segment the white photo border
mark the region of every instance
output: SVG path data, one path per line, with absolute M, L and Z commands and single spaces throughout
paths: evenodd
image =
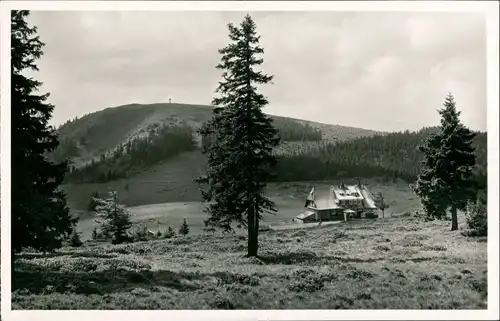
M 499 3 L 495 1 L 2 1 L 0 18 L 1 70 L 1 145 L 1 263 L 1 316 L 7 321 L 48 320 L 117 320 L 122 321 L 146 319 L 150 321 L 161 320 L 339 320 L 472 320 L 497 320 L 499 313 L 499 214 L 498 199 L 499 133 L 498 129 L 499 115 Z M 10 149 L 10 10 L 91 11 L 233 11 L 396 11 L 473 12 L 485 14 L 487 35 L 487 95 L 488 155 L 488 243 L 488 310 L 310 310 L 196 310 L 130 311 L 108 310 L 35 311 L 11 310 L 10 231 L 10 170 L 11 166 Z

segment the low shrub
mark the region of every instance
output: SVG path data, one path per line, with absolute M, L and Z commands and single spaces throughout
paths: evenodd
M 258 277 L 250 275 L 246 275 L 237 273 L 236 274 L 224 273 L 218 273 L 218 278 L 219 276 L 218 283 L 221 284 L 239 284 L 244 285 L 255 286 L 260 284 L 260 281 Z
M 69 242 L 70 246 L 75 247 L 81 247 L 83 244 L 82 240 L 81 242 L 80 234 L 75 230 L 74 230 L 70 237 L 70 238 Z
M 362 270 L 355 268 L 352 269 L 352 270 L 348 272 L 347 277 L 353 279 L 359 280 L 363 280 L 371 278 L 373 278 L 373 274 L 371 272 Z
M 467 208 L 467 213 L 466 220 L 468 229 L 465 234 L 469 236 L 487 236 L 487 213 L 486 200 L 478 199 L 478 200 L 469 204 Z
M 324 287 L 324 282 L 321 276 L 315 274 L 314 271 L 308 270 L 300 270 L 294 272 L 292 278 L 292 282 L 287 285 L 287 290 L 295 292 L 314 292 L 320 290 Z

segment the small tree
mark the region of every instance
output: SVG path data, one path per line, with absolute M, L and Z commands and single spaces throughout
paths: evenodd
M 92 237 L 91 235 L 92 240 L 97 240 L 98 238 L 98 236 L 97 227 L 94 227 L 92 231 Z
M 382 212 L 382 218 L 384 218 L 384 214 L 385 210 L 389 208 L 389 203 L 387 203 L 382 193 L 380 192 L 379 192 L 376 197 L 375 200 L 375 204 Z
M 476 201 L 472 201 L 468 203 L 467 210 L 467 215 L 466 219 L 468 230 L 467 234 L 471 236 L 487 236 L 487 200 L 486 195 L 480 195 Z
M 175 232 L 171 226 L 169 226 L 167 230 L 164 234 L 164 238 L 168 238 L 167 239 L 171 238 L 175 236 Z
M 98 193 L 99 192 L 94 191 L 91 196 L 91 198 L 87 207 L 88 212 L 95 212 L 97 207 L 98 203 L 96 199 L 99 199 L 100 197 Z
M 186 219 L 184 219 L 182 224 L 179 230 L 179 234 L 182 235 L 187 235 L 189 233 L 189 229 Z
M 75 247 L 79 247 L 83 245 L 83 242 L 81 241 L 80 234 L 74 229 L 70 237 L 70 246 Z
M 124 243 L 127 239 L 127 231 L 132 225 L 130 214 L 124 206 L 118 203 L 118 197 L 116 191 L 110 191 L 108 199 L 97 199 L 98 203 L 96 209 L 97 215 L 103 218 L 102 228 L 103 234 L 107 234 L 112 236 L 112 242 L 115 244 Z

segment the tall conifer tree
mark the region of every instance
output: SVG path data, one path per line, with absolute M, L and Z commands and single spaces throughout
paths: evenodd
M 31 247 L 46 251 L 60 247 L 63 240 L 71 235 L 76 219 L 72 218 L 67 207 L 65 195 L 59 188 L 67 169 L 67 163 L 54 164 L 47 159 L 47 154 L 55 150 L 59 143 L 55 130 L 48 122 L 55 107 L 46 102 L 49 94 L 39 95 L 37 91 L 42 83 L 27 76 L 25 72 L 29 70 L 38 70 L 35 61 L 41 57 L 43 44 L 37 35 L 37 28 L 28 26 L 26 19 L 29 15 L 29 11 L 11 11 L 11 87 L 12 143 L 12 222 L 12 246 L 13 254 L 25 247 Z
M 424 158 L 422 161 L 422 169 L 417 181 L 415 192 L 419 196 L 427 218 L 429 220 L 446 218 L 447 204 L 446 198 L 442 198 L 441 194 L 445 191 L 442 186 L 443 181 L 439 179 L 437 172 L 438 170 L 437 166 L 439 151 L 441 144 L 442 136 L 438 133 L 433 133 L 424 141 L 422 145 L 417 148 L 424 154 Z
M 197 179 L 198 183 L 209 187 L 202 191 L 203 200 L 209 204 L 206 210 L 209 215 L 207 224 L 228 231 L 232 230 L 232 223 L 246 226 L 248 231 L 248 256 L 257 256 L 259 223 L 263 213 L 276 211 L 274 203 L 263 195 L 264 188 L 270 177 L 272 168 L 277 161 L 272 153 L 274 147 L 279 144 L 278 132 L 273 126 L 271 118 L 265 115 L 261 109 L 269 102 L 262 94 L 258 93 L 256 85 L 269 83 L 273 78 L 253 68 L 263 64 L 263 59 L 258 57 L 264 52 L 259 43 L 259 38 L 256 34 L 256 25 L 250 16 L 246 15 L 239 27 L 229 24 L 229 38 L 233 42 L 218 52 L 222 55 L 221 63 L 215 67 L 224 71 L 216 92 L 220 95 L 212 101 L 215 108 L 212 118 L 200 132 L 205 137 L 210 137 L 209 143 L 204 146 L 204 153 L 208 155 L 208 167 L 205 176 Z
M 421 197 L 423 204 L 435 211 L 450 209 L 452 221 L 451 230 L 458 230 L 457 212 L 464 209 L 469 201 L 475 198 L 477 187 L 473 174 L 476 158 L 473 143 L 475 133 L 461 123 L 459 118 L 460 113 L 456 108 L 453 96 L 449 93 L 444 102 L 444 107 L 438 112 L 441 116 L 440 132 L 430 137 L 420 149 L 424 154 L 424 167 L 417 183 L 416 192 Z

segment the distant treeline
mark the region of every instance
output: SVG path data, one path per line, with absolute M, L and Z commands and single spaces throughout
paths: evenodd
M 390 179 L 401 179 L 411 182 L 415 181 L 420 171 L 422 156 L 416 147 L 436 129 L 426 128 L 417 132 L 411 132 L 407 131 L 359 138 L 343 142 L 327 144 L 322 144 L 306 149 L 289 150 L 278 157 L 278 164 L 276 170 L 275 181 L 303 181 L 355 177 L 380 177 Z M 477 160 L 476 176 L 478 183 L 486 185 L 486 133 L 477 133 L 475 141 Z
M 321 132 L 307 124 L 301 124 L 291 120 L 281 119 L 274 124 L 278 128 L 284 142 L 301 141 L 305 143 L 291 143 L 283 145 L 278 154 L 275 181 L 308 181 L 328 179 L 360 177 L 364 178 L 379 177 L 389 180 L 400 179 L 414 183 L 420 171 L 422 156 L 416 147 L 437 128 L 432 127 L 415 132 L 407 131 L 359 138 L 334 143 L 320 142 Z M 131 176 L 139 170 L 148 168 L 183 151 L 193 150 L 197 148 L 192 128 L 186 125 L 157 125 L 149 130 L 149 135 L 136 138 L 117 148 L 110 154 L 101 154 L 100 158 L 80 168 L 71 167 L 67 177 L 67 182 L 105 182 Z M 475 140 L 477 163 L 475 175 L 479 184 L 483 187 L 487 186 L 486 171 L 487 173 L 486 133 L 477 133 Z M 78 155 L 78 148 L 72 140 L 62 138 L 58 158 Z M 203 138 L 201 143 L 206 144 L 208 138 Z
M 101 154 L 99 160 L 93 160 L 88 164 L 80 168 L 70 167 L 70 171 L 66 178 L 68 182 L 105 182 L 126 177 L 134 174 L 138 170 L 147 168 L 157 164 L 162 161 L 178 154 L 184 151 L 195 150 L 196 144 L 191 127 L 187 126 L 160 125 L 155 125 L 150 129 L 148 134 L 143 137 L 138 137 L 131 140 L 124 144 L 120 145 L 110 154 Z

